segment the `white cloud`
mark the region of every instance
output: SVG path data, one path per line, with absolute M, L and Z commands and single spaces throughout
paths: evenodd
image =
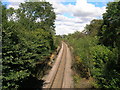
M 97 17 L 102 15 L 102 13 L 106 10 L 104 8 L 96 7 L 95 6 L 95 5 L 89 3 L 88 4 L 86 0 L 77 0 L 76 4 L 74 8 L 75 9 L 73 13 L 75 17 L 76 16 L 79 16 L 77 17 L 81 16 L 84 17 L 89 16 L 93 16 L 93 17 L 97 16 Z
M 45 0 L 52 3 L 53 1 L 53 3 L 56 2 L 65 2 L 67 0 Z
M 15 9 L 18 9 L 19 8 L 19 4 L 11 4 L 7 6 L 9 7 L 7 8 L 11 8 L 11 7 Z
M 61 2 L 68 2 L 67 0 L 45 0 L 48 1 L 53 4 L 54 10 L 57 16 L 55 23 L 56 27 L 55 30 L 56 28 L 56 34 L 61 34 L 59 35 L 65 34 L 72 33 L 76 31 L 76 30 L 81 31 L 83 30 L 85 25 L 89 23 L 90 23 L 90 21 L 94 19 L 101 18 L 103 13 L 106 11 L 105 8 L 106 7 L 95 7 L 95 5 L 88 3 L 87 4 L 87 0 L 70 0 L 69 2 L 76 1 L 76 4 L 74 5 L 71 4 L 67 5 L 62 4 Z M 22 3 L 26 0 L 7 0 L 12 3 L 7 7 L 12 7 L 16 9 L 18 8 L 20 3 L 22 2 Z M 69 13 L 70 16 L 71 14 L 72 18 L 64 15 L 65 13 Z
M 52 2 L 54 8 L 56 13 L 59 14 L 67 13 L 71 13 L 74 11 L 73 7 L 74 9 L 74 5 L 68 4 L 70 5 L 64 5 L 61 3 L 56 2 Z
M 9 2 L 24 2 L 26 0 L 6 0 Z
M 8 5 L 8 8 L 13 7 L 11 8 L 18 9 L 20 4 L 20 3 L 24 3 L 26 1 L 24 0 L 8 0 L 6 1 L 11 3 Z
M 68 33 L 72 33 L 76 31 L 82 31 L 84 29 L 84 26 L 88 23 L 90 23 L 86 21 L 86 22 L 84 22 L 81 20 L 81 18 L 75 17 L 75 18 L 69 18 L 62 15 L 57 15 L 57 18 L 55 24 L 56 25 L 56 33 L 57 35 L 59 34 L 62 35 L 62 34 L 68 34 Z M 87 22 L 87 23 L 86 22 Z
M 83 16 L 81 17 L 85 16 L 83 17 L 90 16 L 101 16 L 102 13 L 105 12 L 105 7 L 99 8 L 101 7 L 95 7 L 95 5 L 89 3 L 88 4 L 86 0 L 77 0 L 76 3 L 76 5 L 70 5 L 72 4 L 67 5 L 64 5 L 60 3 L 54 2 L 52 3 L 54 8 L 55 8 L 55 12 L 59 14 L 64 13 L 72 13 L 74 17 L 75 16 L 79 17 Z
M 90 21 L 94 19 L 101 18 L 103 13 L 105 12 L 105 7 L 95 7 L 95 5 L 89 3 L 88 4 L 86 0 L 76 0 L 76 4 L 74 5 L 68 4 L 70 5 L 65 5 L 61 3 L 56 2 L 52 2 L 53 6 L 55 9 L 56 15 L 57 13 L 57 18 L 55 23 L 56 27 L 56 34 L 65 34 L 72 33 L 77 30 L 81 31 L 83 30 L 85 25 L 89 23 L 90 23 Z M 64 13 L 68 13 L 72 16 L 75 18 L 71 18 L 63 16 Z

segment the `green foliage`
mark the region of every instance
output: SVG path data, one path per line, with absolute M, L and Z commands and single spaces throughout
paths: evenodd
M 86 72 L 88 72 L 87 68 L 90 68 L 91 67 L 90 60 L 91 62 L 90 48 L 94 46 L 98 43 L 98 37 L 94 36 L 96 37 L 86 36 L 85 35 L 81 33 L 82 36 L 80 37 L 82 38 L 74 37 L 81 34 L 75 33 L 73 35 L 69 35 L 66 37 L 66 41 L 70 43 L 69 44 L 73 47 L 73 53 L 75 56 L 75 60 L 74 65 L 73 65 L 75 69 L 76 69 L 79 74 L 80 72 L 81 77 L 86 77 Z
M 12 88 L 19 88 L 21 83 L 28 77 L 31 76 L 35 76 L 38 78 L 42 77 L 43 73 L 44 75 L 44 71 L 45 65 L 43 64 L 48 62 L 47 59 L 50 54 L 54 49 L 54 47 L 55 47 L 53 38 L 54 36 L 54 25 L 55 13 L 53 12 L 51 4 L 45 2 L 33 3 L 29 2 L 31 3 L 26 2 L 28 3 L 21 4 L 20 8 L 16 10 L 12 9 L 14 8 L 6 9 L 6 7 L 4 6 L 2 6 L 3 18 L 2 17 L 3 25 L 3 29 L 2 33 L 3 41 L 3 45 L 2 49 L 3 51 L 2 55 L 3 61 L 3 89 L 7 88 L 11 89 Z M 34 21 L 37 19 L 42 17 L 45 21 L 38 22 Z M 13 13 L 17 15 L 17 17 L 13 18 L 12 17 Z M 41 7 L 42 9 L 44 5 L 45 7 L 45 9 L 44 10 L 38 9 Z M 49 23 L 45 23 L 48 22 L 49 19 Z M 42 23 L 44 22 L 44 26 Z M 38 73 L 40 73 L 39 75 L 38 77 Z M 39 15 L 43 14 L 42 15 L 42 16 Z M 54 16 L 53 17 L 53 18 L 50 17 Z M 45 13 L 42 12 L 44 11 Z M 48 14 L 51 13 L 50 15 Z M 43 68 L 38 68 L 41 67 Z M 20 13 L 19 11 L 20 9 Z M 40 23 L 40 27 L 39 25 Z
M 90 71 L 90 75 L 94 78 L 96 82 L 95 87 L 98 88 L 109 88 L 117 90 L 120 89 L 120 1 L 118 2 L 114 2 L 108 3 L 107 9 L 106 13 L 103 14 L 103 20 L 92 20 L 90 24 L 86 26 L 84 31 L 83 32 L 79 32 L 72 34 L 70 34 L 65 38 L 68 43 L 73 47 L 74 56 L 75 58 L 73 67 L 74 67 L 78 74 L 80 74 L 81 77 L 85 77 L 85 74 L 87 73 L 83 73 L 84 72 L 86 72 L 86 70 Z M 82 73 L 80 72 L 82 71 Z
M 107 9 L 106 13 L 103 14 L 103 23 L 102 28 L 99 33 L 100 37 L 101 35 L 100 42 L 106 46 L 116 47 L 117 43 L 120 43 L 118 41 L 119 37 L 118 39 L 120 30 L 120 24 L 119 26 L 120 22 L 120 15 L 119 17 L 120 13 L 120 1 L 118 2 L 114 2 L 108 3 Z
M 51 32 L 54 33 L 54 26 L 55 14 L 53 10 L 52 5 L 48 2 L 27 2 L 25 3 L 20 5 L 20 7 L 17 11 L 18 16 L 17 17 L 21 19 L 18 21 L 28 29 L 30 30 L 34 30 L 36 27 L 39 28 L 45 28 L 46 31 L 50 31 L 48 30 L 51 29 Z M 26 22 L 30 23 L 28 24 L 30 25 L 26 25 Z M 37 21 L 38 23 L 40 19 L 40 23 L 36 24 Z
M 118 51 L 118 49 L 116 48 L 110 49 L 107 47 L 103 45 L 98 45 L 99 41 L 98 43 L 99 38 L 96 36 L 87 36 L 89 35 L 79 38 L 72 37 L 76 35 L 69 35 L 66 37 L 66 41 L 73 47 L 74 61 L 73 66 L 75 70 L 80 76 L 80 77 L 84 77 L 86 78 L 88 77 L 87 73 L 89 68 L 90 75 L 96 80 L 96 84 L 95 87 L 98 88 L 107 88 L 120 89 L 119 85 L 120 81 L 120 77 L 119 74 L 120 74 L 116 68 L 117 68 L 117 61 L 118 55 L 117 57 Z M 76 80 L 75 78 L 75 81 L 77 84 Z
M 103 20 L 99 20 L 95 19 L 91 21 L 89 25 L 86 25 L 85 29 L 85 33 L 87 33 L 87 35 L 94 36 L 98 34 L 98 32 L 100 29 L 103 22 Z
M 91 47 L 92 46 L 96 45 L 98 41 L 98 38 L 96 37 L 92 37 L 86 36 L 88 37 L 78 38 L 80 39 L 74 38 L 72 38 L 72 37 L 68 39 L 68 42 L 73 46 L 74 50 L 74 54 L 78 56 L 80 56 L 80 58 L 84 61 L 88 60 L 86 59 L 89 58 L 89 52 L 90 54 L 89 50 Z M 86 62 L 85 62 L 86 64 L 88 63 Z M 76 42 L 77 42 L 77 43 L 76 44 Z
M 103 72 L 102 71 L 105 67 L 105 66 L 109 60 L 112 54 L 110 53 L 112 53 L 107 47 L 98 45 L 93 47 L 92 47 L 90 51 L 91 57 L 92 57 L 91 61 L 92 63 L 92 67 L 91 69 L 92 71 L 91 70 L 92 74 L 93 75 L 97 77 L 100 77 L 101 76 Z
M 91 61 L 92 66 L 90 70 L 91 70 L 91 72 L 92 76 L 96 79 L 99 87 L 102 88 L 109 88 L 120 89 L 119 85 L 119 81 L 120 77 L 118 72 L 116 70 L 116 64 L 117 66 L 116 62 L 117 56 L 116 58 L 116 53 L 117 51 L 115 50 L 111 51 L 111 50 L 104 46 L 99 45 L 95 45 L 97 46 L 92 47 L 90 51 L 91 51 L 90 53 L 92 58 Z
M 104 83 L 104 87 L 110 88 L 114 88 L 119 89 L 120 87 L 119 87 L 120 85 L 117 83 L 120 83 L 120 78 L 119 73 L 120 75 L 120 69 L 119 71 L 120 67 L 120 1 L 118 2 L 114 2 L 108 3 L 107 8 L 107 9 L 106 13 L 103 14 L 103 24 L 101 29 L 99 33 L 98 33 L 100 37 L 100 43 L 110 48 L 110 50 L 114 50 L 111 52 L 115 53 L 111 55 L 112 57 L 109 57 L 109 61 L 107 63 L 107 68 L 106 66 L 105 71 L 108 73 L 104 75 L 108 75 L 107 74 L 109 75 L 105 77 L 105 79 L 106 83 Z M 113 56 L 115 58 L 112 58 Z
M 60 35 L 56 35 L 55 38 L 54 37 L 56 47 L 60 45 L 61 43 L 62 37 Z

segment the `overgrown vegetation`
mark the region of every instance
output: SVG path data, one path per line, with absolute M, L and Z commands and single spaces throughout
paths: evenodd
M 33 78 L 40 80 L 44 74 L 44 71 L 48 68 L 46 68 L 49 56 L 58 45 L 59 45 L 62 38 L 61 36 L 55 36 L 54 26 L 55 14 L 54 12 L 51 4 L 47 2 L 26 2 L 21 4 L 19 8 L 15 10 L 12 8 L 7 9 L 5 5 L 2 5 L 2 52 L 2 57 L 3 73 L 2 71 L 3 77 L 2 76 L 3 81 L 3 85 L 2 83 L 3 89 L 21 88 L 24 87 L 24 81 Z M 107 9 L 106 13 L 103 14 L 103 19 L 101 20 L 92 20 L 90 24 L 86 26 L 84 31 L 82 32 L 76 32 L 73 34 L 69 34 L 68 36 L 64 36 L 66 41 L 73 47 L 74 60 L 73 67 L 76 70 L 77 76 L 75 76 L 75 81 L 80 81 L 81 78 L 79 80 L 76 78 L 80 77 L 88 79 L 90 78 L 88 77 L 92 77 L 94 78 L 96 82 L 94 85 L 95 88 L 105 88 L 120 89 L 120 1 L 118 2 L 114 2 L 108 3 Z
M 3 36 L 2 43 L 2 48 L 3 54 L 2 52 L 3 68 L 3 89 L 10 88 L 8 89 L 15 88 L 20 88 L 23 84 L 24 80 L 29 78 L 32 77 L 36 77 L 39 81 L 44 74 L 45 69 L 47 64 L 45 64 L 49 61 L 48 58 L 52 51 L 56 48 L 55 45 L 54 39 L 55 35 L 54 26 L 55 14 L 54 12 L 51 4 L 47 2 L 24 2 L 26 3 L 21 3 L 20 7 L 16 10 L 15 10 L 12 8 L 7 9 L 5 5 L 2 5 L 2 38 Z
M 73 48 L 74 60 L 75 58 L 73 66 L 77 73 L 81 77 L 88 79 L 91 75 L 95 80 L 96 82 L 94 85 L 95 88 L 109 88 L 116 89 L 116 90 L 120 89 L 120 1 L 118 2 L 114 2 L 108 3 L 107 9 L 106 13 L 103 14 L 103 20 L 92 20 L 90 24 L 88 25 L 86 25 L 85 30 L 82 32 L 76 32 L 73 34 L 69 34 L 69 35 L 65 37 L 65 39 Z

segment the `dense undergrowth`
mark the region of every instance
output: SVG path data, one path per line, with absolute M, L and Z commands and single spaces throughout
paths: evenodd
M 24 87 L 29 87 L 36 88 L 33 83 L 39 84 L 39 89 L 42 82 L 40 80 L 44 74 L 47 68 L 47 62 L 49 61 L 49 57 L 52 52 L 56 49 L 55 40 L 54 22 L 55 18 L 55 14 L 54 12 L 51 4 L 47 2 L 25 2 L 27 3 L 22 3 L 19 8 L 15 10 L 12 8 L 7 9 L 5 5 L 2 5 L 2 47 L 2 62 L 3 68 L 2 76 L 3 74 L 2 79 L 3 79 L 2 88 L 5 89 L 10 88 L 8 89 L 16 88 L 16 89 Z M 39 20 L 40 18 L 40 22 Z
M 113 2 L 108 4 L 106 13 L 103 14 L 103 20 L 92 20 L 90 24 L 88 25 L 86 25 L 85 30 L 82 32 L 75 32 L 74 34 L 70 34 L 67 36 L 65 36 L 65 40 L 73 47 L 74 60 L 73 64 L 73 68 L 79 76 L 79 78 L 84 78 L 89 79 L 89 77 L 93 77 L 95 80 L 94 84 L 92 85 L 96 88 L 109 88 L 116 89 L 116 90 L 120 89 L 120 62 L 120 51 L 119 53 L 120 47 L 120 6 L 120 2 Z M 118 14 L 119 12 L 119 16 Z

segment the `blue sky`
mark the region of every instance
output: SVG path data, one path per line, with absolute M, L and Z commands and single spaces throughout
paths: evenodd
M 102 14 L 105 13 L 107 4 L 110 1 L 114 1 L 112 0 L 86 0 L 88 1 L 84 0 L 69 0 L 69 3 L 68 0 L 45 0 L 48 1 L 52 4 L 53 4 L 53 7 L 57 17 L 55 23 L 56 29 L 55 27 L 56 31 L 56 34 L 61 35 L 65 34 L 74 33 L 76 31 L 82 31 L 84 29 L 85 25 L 90 23 L 91 20 L 96 19 L 102 19 Z M 24 2 L 24 0 L 19 0 L 17 3 L 17 0 L 4 0 L 3 4 L 7 4 L 7 8 L 12 7 L 16 9 L 19 7 L 20 2 Z
M 87 2 L 93 4 L 97 7 L 100 7 L 107 6 L 107 2 Z
M 94 5 L 96 6 L 94 7 L 102 7 L 107 6 L 107 2 L 87 2 Z M 68 4 L 74 5 L 77 3 L 75 2 L 60 2 L 64 5 L 70 5 Z M 63 13 L 63 15 L 70 18 L 75 18 L 69 14 L 71 13 Z
M 93 4 L 97 7 L 101 7 L 106 6 L 107 2 L 87 2 Z M 60 2 L 65 5 L 71 4 L 74 5 L 77 3 L 75 2 Z
M 87 2 L 93 4 L 97 7 L 102 7 L 107 5 L 107 2 Z M 9 0 L 5 0 L 1 2 L 3 3 L 3 4 L 8 6 L 9 5 L 13 3 L 8 1 Z M 75 5 L 77 3 L 75 2 L 60 2 L 64 5 L 66 5 L 70 4 Z M 66 13 L 65 15 L 67 15 Z
M 3 5 L 9 5 L 11 3 L 9 2 L 2 2 Z

